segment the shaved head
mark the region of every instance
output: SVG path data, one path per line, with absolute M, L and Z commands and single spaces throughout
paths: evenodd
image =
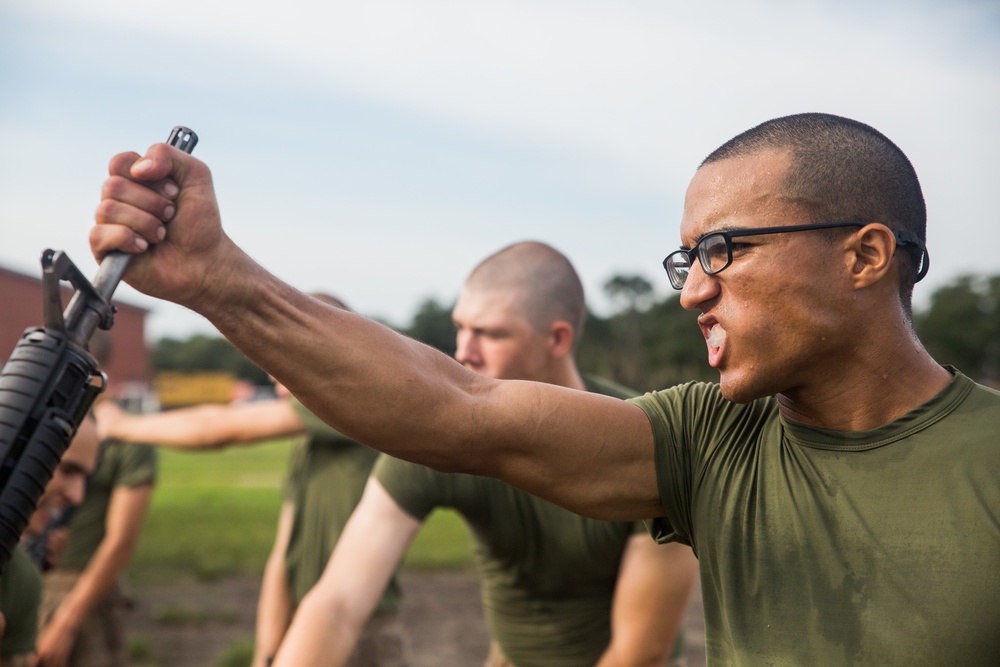
M 926 240 L 926 210 L 917 174 L 905 154 L 884 135 L 870 126 L 847 118 L 822 113 L 806 113 L 770 120 L 735 137 L 708 156 L 702 164 L 752 155 L 765 150 L 784 150 L 789 152 L 793 162 L 784 184 L 786 196 L 809 210 L 812 222 L 858 221 L 882 223 L 894 230 L 907 230 L 922 242 Z M 901 264 L 899 293 L 906 312 L 911 314 L 911 299 L 920 252 L 910 250 L 897 254 Z
M 471 292 L 504 291 L 515 295 L 514 303 L 517 314 L 539 331 L 545 331 L 554 321 L 567 321 L 579 336 L 586 313 L 582 283 L 570 261 L 560 252 L 543 243 L 527 241 L 511 245 L 486 258 L 473 270 L 466 282 L 464 289 Z

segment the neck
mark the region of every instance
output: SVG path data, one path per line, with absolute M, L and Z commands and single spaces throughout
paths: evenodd
M 950 383 L 953 375 L 935 361 L 912 334 L 908 333 L 903 344 L 898 337 L 889 341 L 887 345 L 867 345 L 853 349 L 842 357 L 835 358 L 822 370 L 814 369 L 813 377 L 825 380 L 812 384 L 806 384 L 781 393 L 777 398 L 782 415 L 789 420 L 832 430 L 855 431 L 873 429 L 895 420 L 932 399 Z

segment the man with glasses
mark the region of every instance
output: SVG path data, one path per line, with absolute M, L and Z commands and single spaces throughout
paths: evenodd
M 127 279 L 141 290 L 198 310 L 328 422 L 376 449 L 437 468 L 494 476 L 577 512 L 607 519 L 649 518 L 656 538 L 690 543 L 700 560 L 709 661 L 714 664 L 1000 665 L 1000 566 L 1000 394 L 933 360 L 912 332 L 911 288 L 925 270 L 925 208 L 917 176 L 899 147 L 868 125 L 826 114 L 804 114 L 767 121 L 724 144 L 703 162 L 688 188 L 681 227 L 686 259 L 666 262 L 686 308 L 695 309 L 720 384 L 691 383 L 625 402 L 544 384 L 493 380 L 469 372 L 440 355 L 367 320 L 318 306 L 252 262 L 222 231 L 208 170 L 200 161 L 164 145 L 114 157 L 90 242 L 97 257 L 115 248 L 138 254 Z M 842 227 L 744 235 L 739 232 L 854 221 Z M 712 239 L 723 231 L 724 255 Z

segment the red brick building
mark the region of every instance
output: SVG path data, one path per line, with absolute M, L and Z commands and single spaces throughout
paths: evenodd
M 109 365 L 104 369 L 109 379 L 109 390 L 115 395 L 121 392 L 132 395 L 144 394 L 151 386 L 151 364 L 145 341 L 144 322 L 148 310 L 114 300 L 117 309 L 114 326 L 110 331 L 114 350 Z M 26 328 L 43 325 L 41 267 L 37 276 L 29 276 L 0 267 L 0 365 L 5 363 Z M 64 307 L 72 293 L 68 285 L 63 296 Z

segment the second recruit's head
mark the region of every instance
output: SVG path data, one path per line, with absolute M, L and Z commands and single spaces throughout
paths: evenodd
M 568 258 L 546 244 L 535 242 L 521 242 L 503 249 L 482 261 L 472 272 L 464 285 L 452 314 L 456 330 L 456 359 L 469 369 L 492 378 L 556 382 L 569 364 L 573 364 L 573 349 L 581 330 L 586 313 L 582 283 Z
M 863 346 L 873 344 L 873 326 L 887 328 L 897 336 L 911 335 L 911 298 L 914 282 L 924 276 L 928 259 L 924 248 L 926 211 L 917 175 L 904 153 L 883 135 L 863 123 L 825 114 L 804 114 L 771 120 L 738 136 L 717 149 L 701 164 L 687 191 L 681 228 L 682 250 L 671 253 L 663 263 L 674 286 L 680 289 L 682 306 L 702 312 L 698 322 L 707 341 L 709 363 L 719 370 L 722 393 L 737 402 L 787 392 L 836 376 L 864 356 Z
M 52 514 L 83 502 L 87 486 L 87 479 L 96 467 L 100 447 L 96 424 L 91 416 L 87 416 L 81 423 L 74 437 L 65 451 L 38 501 L 36 510 L 29 520 L 28 532 L 39 533 L 48 522 Z

